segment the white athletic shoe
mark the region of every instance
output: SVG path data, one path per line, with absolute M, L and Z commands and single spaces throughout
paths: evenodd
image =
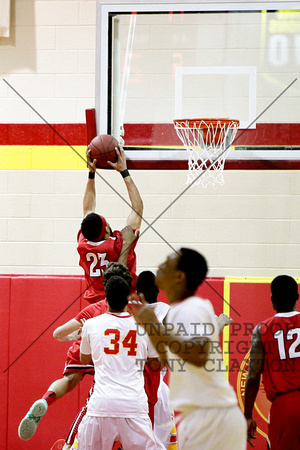
M 42 417 L 46 414 L 48 407 L 47 401 L 44 399 L 39 399 L 32 405 L 29 411 L 20 423 L 18 430 L 19 437 L 23 440 L 29 440 L 34 434 L 37 428 L 39 422 Z

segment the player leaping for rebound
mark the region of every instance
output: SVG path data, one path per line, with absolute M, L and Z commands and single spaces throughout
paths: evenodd
M 77 236 L 78 245 L 77 249 L 80 256 L 80 260 L 79 264 L 83 268 L 88 287 L 84 294 L 84 298 L 90 303 L 94 303 L 105 298 L 102 274 L 110 262 L 118 261 L 122 247 L 122 231 L 112 231 L 111 227 L 104 217 L 95 213 L 96 205 L 95 175 L 96 167 L 96 160 L 91 161 L 91 150 L 88 148 L 86 153 L 89 171 L 89 176 L 83 200 L 83 210 L 84 218 L 81 224 L 81 228 Z M 122 175 L 126 186 L 132 208 L 127 219 L 126 225 L 130 225 L 134 230 L 140 229 L 143 211 L 143 203 L 139 192 L 134 182 L 127 169 L 126 158 L 124 151 L 120 145 L 116 150 L 118 158 L 116 163 L 108 162 L 112 167 Z M 133 278 L 133 282 L 132 289 L 135 290 L 136 278 L 136 256 L 134 252 L 134 245 L 129 252 L 127 260 L 127 266 Z

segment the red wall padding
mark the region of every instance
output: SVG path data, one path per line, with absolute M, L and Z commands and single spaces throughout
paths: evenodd
M 53 381 L 62 377 L 66 353 L 70 343 L 56 341 L 52 335 L 55 328 L 74 317 L 88 303 L 79 297 L 84 288 L 84 282 L 81 277 L 27 276 L 1 276 L 0 281 L 0 286 L 2 297 L 0 308 L 2 323 L 3 342 L 2 347 L 0 386 L 1 400 L 0 418 L 1 448 L 8 449 L 49 450 L 57 439 L 65 438 L 70 426 L 78 411 L 85 401 L 88 390 L 93 378 L 86 376 L 79 387 L 56 402 L 50 407 L 45 417 L 41 421 L 33 438 L 26 442 L 19 439 L 17 432 L 19 423 L 30 407 L 32 403 L 43 395 Z M 64 313 L 62 312 L 76 300 L 74 304 Z
M 84 404 L 92 380 L 91 376 L 86 376 L 78 388 L 53 404 L 39 424 L 36 434 L 27 442 L 19 439 L 17 431 L 19 423 L 35 400 L 42 397 L 52 382 L 62 377 L 66 353 L 70 343 L 56 341 L 52 335 L 55 328 L 74 317 L 88 303 L 80 297 L 86 285 L 82 276 L 13 276 L 5 275 L 0 277 L 0 290 L 2 297 L 0 304 L 2 343 L 0 382 L 1 407 L 0 412 L 0 431 L 1 441 L 0 448 L 12 450 L 49 450 L 56 440 L 65 438 L 76 414 Z M 251 334 L 247 325 L 254 325 L 275 313 L 271 308 L 269 283 L 252 281 L 236 281 L 230 282 L 229 296 L 228 301 L 231 307 L 231 315 L 234 321 L 229 330 L 229 339 L 231 343 L 229 363 L 230 370 L 229 379 L 238 394 L 239 398 L 243 400 L 244 377 L 240 377 L 242 362 L 249 350 Z M 200 296 L 211 300 L 218 316 L 223 310 L 224 278 L 207 278 L 197 292 Z M 263 433 L 257 433 L 256 450 L 266 449 L 264 433 L 267 433 L 267 417 L 269 405 L 261 388 L 257 401 L 258 410 L 254 412 L 260 429 Z M 159 300 L 166 301 L 166 297 L 160 292 Z

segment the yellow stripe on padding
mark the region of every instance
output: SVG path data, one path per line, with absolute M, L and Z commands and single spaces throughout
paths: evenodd
M 229 326 L 226 326 L 223 331 L 223 359 L 225 370 L 225 376 L 228 381 L 229 378 L 229 350 L 228 346 L 229 340 L 229 332 L 230 334 Z M 223 306 L 223 313 L 229 316 L 230 316 L 230 283 L 225 277 L 224 281 L 223 290 L 223 299 L 224 297 Z
M 66 146 L 21 146 L 11 145 L 9 146 L 0 146 L 0 170 L 82 170 L 86 168 L 85 156 L 86 146 L 72 146 L 73 148 Z
M 224 281 L 223 290 L 223 296 L 224 300 L 223 305 L 223 313 L 230 316 L 230 289 L 231 283 L 267 283 L 272 281 L 272 278 L 243 277 L 225 277 Z M 229 355 L 229 349 L 228 344 L 230 340 L 230 327 L 224 327 L 223 336 L 223 358 L 225 370 L 225 377 L 229 380 L 229 362 L 230 364 Z

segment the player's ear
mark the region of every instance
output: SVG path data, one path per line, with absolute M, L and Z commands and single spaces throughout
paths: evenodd
M 273 309 L 277 312 L 277 305 L 276 301 L 272 295 L 271 296 L 271 300 Z
M 176 280 L 178 283 L 179 284 L 186 284 L 186 276 L 185 272 L 182 271 L 177 269 L 176 276 Z

